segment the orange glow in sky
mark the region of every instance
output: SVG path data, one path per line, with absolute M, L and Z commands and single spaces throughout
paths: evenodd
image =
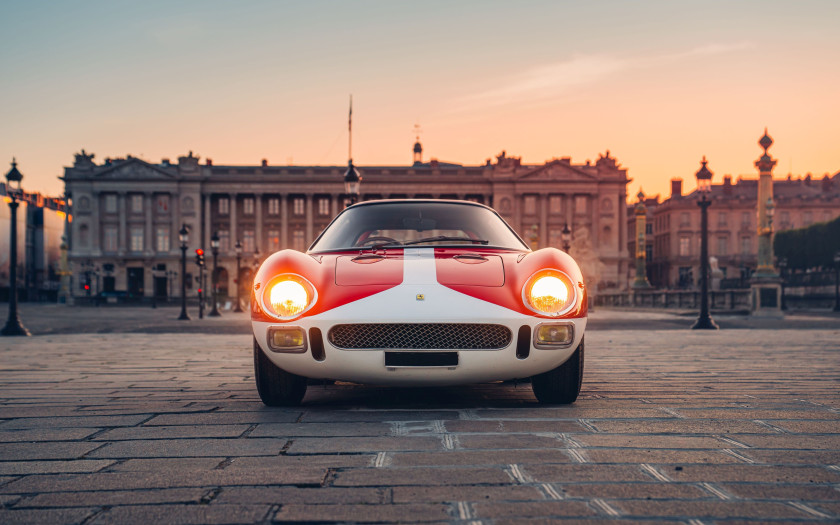
M 82 147 L 102 159 L 130 154 L 155 162 L 193 151 L 218 165 L 259 163 L 308 165 L 347 164 L 347 95 L 354 96 L 353 154 L 356 165 L 409 165 L 415 124 L 421 124 L 424 157 L 476 166 L 504 150 L 530 164 L 568 155 L 578 164 L 609 150 L 629 172 L 631 201 L 639 190 L 668 197 L 670 178 L 682 177 L 689 191 L 704 154 L 718 184 L 725 174 L 757 176 L 753 163 L 762 151 L 756 143 L 767 126 L 775 142 L 769 153 L 779 160 L 775 176 L 835 173 L 840 169 L 840 32 L 840 2 L 711 1 L 699 3 L 647 1 L 555 2 L 551 1 L 357 2 L 194 1 L 176 2 L 20 2 L 3 5 L 0 25 L 0 163 L 17 156 L 25 190 L 57 195 L 63 190 L 58 177 Z

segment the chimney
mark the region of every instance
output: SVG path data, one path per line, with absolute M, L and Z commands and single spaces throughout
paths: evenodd
M 678 198 L 682 196 L 682 179 L 677 178 L 671 180 L 671 198 Z
M 732 180 L 730 175 L 726 175 L 724 176 L 724 180 L 723 187 L 724 195 L 728 196 L 732 194 Z
M 268 160 L 266 159 L 262 159 L 261 164 L 262 167 L 267 167 L 268 165 Z
M 810 186 L 811 184 L 812 179 L 811 178 L 811 173 L 807 173 L 805 179 L 804 177 L 804 182 L 806 186 Z
M 831 191 L 832 187 L 832 181 L 828 174 L 826 173 L 821 181 L 821 188 L 823 192 L 827 193 Z

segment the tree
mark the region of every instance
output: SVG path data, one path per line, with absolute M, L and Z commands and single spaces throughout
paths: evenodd
M 774 252 L 777 257 L 786 259 L 789 268 L 803 270 L 816 267 L 829 268 L 834 266 L 834 255 L 840 251 L 840 216 L 833 221 L 815 224 L 806 228 L 783 231 L 776 234 L 774 241 Z

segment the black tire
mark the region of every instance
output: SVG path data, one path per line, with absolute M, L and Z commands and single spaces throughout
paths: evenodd
M 584 366 L 584 340 L 582 339 L 578 347 L 568 360 L 556 368 L 541 374 L 532 377 L 532 389 L 539 402 L 545 404 L 571 404 L 577 399 L 581 388 Z
M 254 365 L 256 386 L 260 397 L 263 403 L 268 406 L 295 406 L 299 405 L 306 392 L 307 386 L 307 378 L 290 373 L 276 366 L 264 353 L 254 338 Z

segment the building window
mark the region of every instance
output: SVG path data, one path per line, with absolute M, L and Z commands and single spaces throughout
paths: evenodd
M 247 253 L 253 253 L 255 250 L 255 234 L 253 230 L 243 230 L 242 234 L 243 236 L 242 240 L 243 244 L 243 251 Z
M 727 256 L 727 242 L 729 240 L 725 237 L 719 237 L 717 245 L 717 254 L 720 256 Z
M 254 199 L 249 197 L 244 199 L 243 200 L 243 214 L 248 215 L 254 215 Z
M 230 251 L 231 247 L 230 238 L 230 234 L 228 230 L 218 230 L 219 242 L 219 250 L 223 253 Z
M 117 251 L 118 247 L 118 230 L 116 226 L 105 226 L 103 233 L 103 251 L 108 252 L 113 252 Z
M 532 195 L 528 195 L 524 197 L 524 213 L 528 215 L 532 215 L 536 214 L 536 197 Z
M 583 195 L 579 195 L 575 197 L 575 214 L 584 214 L 588 212 L 588 200 L 587 196 Z
M 305 200 L 299 197 L 293 198 L 293 214 L 297 216 L 301 216 L 305 214 Z
M 225 197 L 218 198 L 218 211 L 219 215 L 229 215 L 229 207 L 230 203 L 229 198 Z
M 645 256 L 647 261 L 651 261 L 653 258 L 653 245 L 649 244 L 646 244 L 645 249 Z
M 653 224 L 652 224 L 648 222 L 645 226 L 645 233 L 648 235 L 652 235 L 653 233 Z
M 305 231 L 297 229 L 293 231 L 292 238 L 293 249 L 299 251 L 305 251 Z
M 790 213 L 787 211 L 782 211 L 780 215 L 780 225 L 782 229 L 786 229 L 789 228 L 790 222 Z
M 318 200 L 318 214 L 322 216 L 328 216 L 330 213 L 330 202 L 328 198 L 322 198 Z
M 139 214 L 143 212 L 143 194 L 132 194 L 131 197 L 131 213 Z
M 690 222 L 689 213 L 687 212 L 681 212 L 680 217 L 680 227 L 688 227 L 690 226 Z
M 751 237 L 741 237 L 741 254 L 745 256 L 751 255 L 752 250 L 751 249 Z
M 142 252 L 144 249 L 144 229 L 141 227 L 132 227 L 130 231 L 130 251 L 135 252 Z
M 684 257 L 685 256 L 691 256 L 690 243 L 690 237 L 681 237 L 679 240 L 679 255 Z
M 168 226 L 158 226 L 156 229 L 156 252 L 168 252 L 170 249 L 170 234 Z
M 165 214 L 169 213 L 170 209 L 170 202 L 169 195 L 158 195 L 156 198 L 156 212 L 159 214 Z
M 104 200 L 104 204 L 105 212 L 110 214 L 111 213 L 117 213 L 117 196 L 114 194 L 106 194 Z
M 278 230 L 268 230 L 268 252 L 274 252 L 279 251 L 280 247 L 280 234 Z
M 559 195 L 551 195 L 549 199 L 549 208 L 551 213 L 555 213 L 559 214 L 562 213 L 562 197 Z
M 805 213 L 804 211 L 803 222 L 803 227 L 805 227 L 810 226 L 813 222 L 813 213 L 810 211 L 806 211 Z
M 268 198 L 268 215 L 278 215 L 280 211 L 280 200 L 277 198 Z
M 742 227 L 749 227 L 750 225 L 750 213 L 748 212 L 742 212 L 741 217 L 741 223 Z
M 724 227 L 727 225 L 728 215 L 727 213 L 718 213 L 718 226 L 720 227 Z

